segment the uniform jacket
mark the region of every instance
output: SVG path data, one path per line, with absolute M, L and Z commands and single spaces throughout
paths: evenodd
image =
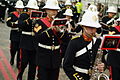
M 63 33 L 55 31 L 51 29 L 47 30 L 50 26 L 50 24 L 51 24 L 48 20 L 47 18 L 43 18 L 43 19 L 41 19 L 37 21 L 36 20 L 36 25 L 38 25 L 41 29 L 37 32 L 35 38 L 36 36 L 37 44 L 39 44 L 39 43 L 44 45 L 51 46 L 53 45 L 56 46 L 60 45 L 61 41 L 61 40 L 65 34 L 63 31 Z M 43 48 L 37 45 L 37 57 L 36 55 L 37 59 L 37 65 L 48 68 L 57 68 L 59 67 L 61 63 L 61 59 L 60 48 L 55 50 L 51 50 L 49 49 Z M 41 20 L 45 19 L 46 20 L 48 24 L 47 24 L 46 24 Z M 47 26 L 48 25 L 49 25 L 49 27 Z M 45 31 L 46 30 L 48 31 Z
M 19 28 L 23 31 L 21 32 L 25 31 L 23 32 L 28 32 L 32 33 L 33 31 L 32 20 L 30 19 L 30 15 L 29 15 L 26 13 L 22 13 L 19 18 L 18 20 Z M 31 35 L 23 34 L 21 35 L 20 44 L 20 48 L 21 48 L 29 50 L 35 50 L 34 36 L 35 35 Z
M 7 19 L 7 23 L 6 21 L 8 27 L 11 27 L 10 38 L 10 40 L 14 41 L 18 41 L 16 42 L 20 41 L 20 38 L 21 32 L 19 28 L 19 25 L 14 23 L 17 21 L 18 21 L 19 15 L 20 14 L 16 11 L 14 12 L 13 12 L 10 14 L 9 15 Z M 16 28 L 15 30 L 13 29 Z
M 106 23 L 112 19 L 112 18 L 107 17 L 109 16 L 105 16 L 102 18 L 102 22 L 108 25 L 108 26 L 104 26 L 103 24 L 102 31 L 103 29 L 102 35 L 107 34 L 108 34 L 111 29 L 111 27 L 107 27 L 110 26 L 112 26 L 114 24 L 114 20 L 112 21 L 108 24 Z
M 89 42 L 84 40 L 82 36 L 81 36 L 79 37 L 78 37 L 74 39 L 71 40 L 67 48 L 64 59 L 63 66 L 65 72 L 70 79 L 71 80 L 76 80 L 75 77 L 72 76 L 77 72 L 78 73 L 74 68 L 74 66 L 84 69 L 88 70 L 92 64 L 90 62 L 92 61 L 93 63 L 98 49 L 101 42 L 101 39 L 99 39 L 93 38 L 93 41 L 89 41 Z

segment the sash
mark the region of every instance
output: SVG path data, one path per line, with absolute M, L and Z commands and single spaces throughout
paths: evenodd
M 12 13 L 18 18 L 19 17 L 19 13 L 15 11 L 15 12 Z
M 51 27 L 51 23 L 45 18 L 41 18 L 43 19 L 40 19 L 48 28 Z
M 51 27 L 51 23 L 45 18 L 41 18 L 43 19 L 40 19 L 48 28 Z M 54 29 L 52 30 L 55 35 L 56 35 L 56 31 Z
M 43 19 L 40 19 L 48 28 L 51 27 L 51 23 L 45 18 L 41 18 Z M 55 29 L 52 30 L 54 34 L 55 35 L 57 36 L 56 31 Z M 58 41 L 61 43 L 60 37 L 59 39 L 58 37 Z
M 114 17 L 110 19 L 110 20 L 105 23 L 108 24 L 109 24 L 115 20 L 116 16 L 114 16 Z

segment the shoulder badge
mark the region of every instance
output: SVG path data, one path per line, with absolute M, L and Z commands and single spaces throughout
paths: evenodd
M 34 31 L 37 32 L 41 29 L 43 29 L 41 28 L 43 27 L 38 24 L 36 24 L 34 28 Z
M 116 33 L 115 31 L 109 31 L 109 34 L 112 35 Z

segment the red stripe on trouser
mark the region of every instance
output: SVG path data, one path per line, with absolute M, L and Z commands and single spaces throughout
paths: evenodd
M 12 76 L 13 80 L 16 80 L 16 75 L 14 71 L 6 58 L 3 53 L 1 49 L 0 50 L 0 55 L 2 58 L 4 63 L 10 72 L 10 73 Z
M 21 70 L 21 66 L 22 56 L 22 48 L 20 48 L 20 57 L 19 68 L 18 72 L 19 74 Z
M 3 75 L 5 80 L 10 80 L 10 79 L 6 71 L 5 70 L 5 69 L 1 61 L 0 62 L 0 71 L 1 71 Z
M 22 49 L 20 47 L 20 60 L 22 60 Z
M 112 67 L 110 65 L 109 69 L 110 73 L 110 80 L 112 80 Z

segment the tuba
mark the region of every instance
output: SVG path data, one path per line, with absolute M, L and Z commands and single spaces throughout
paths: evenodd
M 109 76 L 105 73 L 103 72 L 99 72 L 99 70 L 97 68 L 97 64 L 100 63 L 101 63 L 103 54 L 103 51 L 102 50 L 98 50 L 98 53 L 97 51 L 96 57 L 93 68 L 92 68 L 90 76 L 90 80 L 109 80 Z

